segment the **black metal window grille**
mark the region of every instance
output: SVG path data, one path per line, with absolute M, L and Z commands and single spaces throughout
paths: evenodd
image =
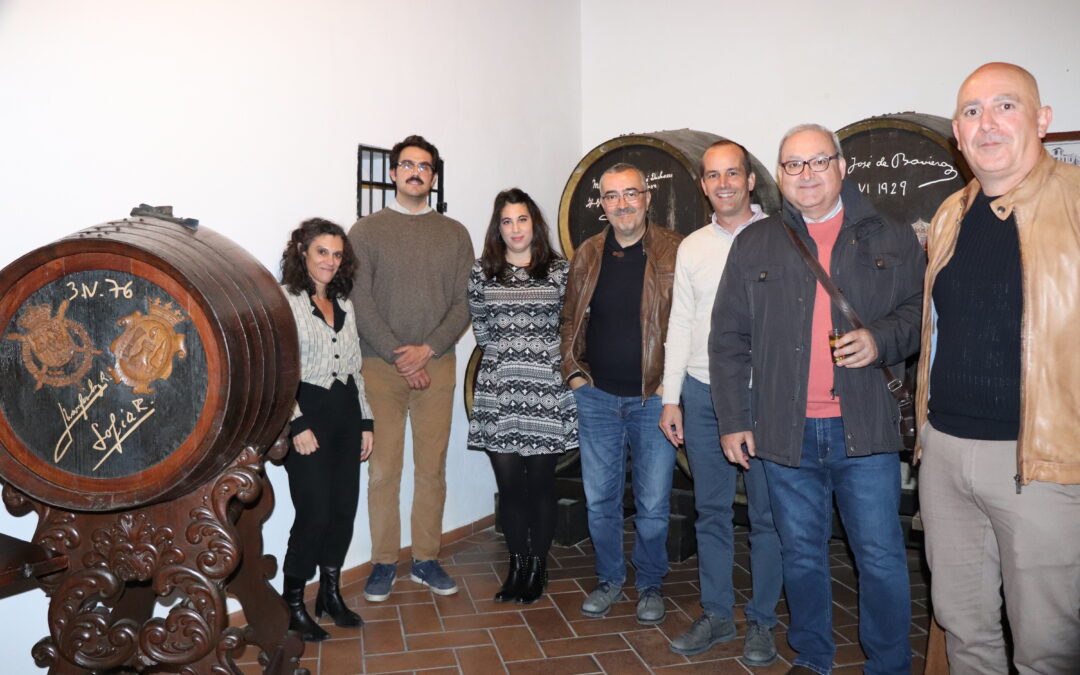
M 357 193 L 357 213 L 358 219 L 382 209 L 394 199 L 395 186 L 390 177 L 390 149 L 360 144 L 358 148 Z M 428 198 L 428 204 L 433 206 L 439 213 L 446 213 L 444 162 L 441 158 L 436 168 L 438 179 Z

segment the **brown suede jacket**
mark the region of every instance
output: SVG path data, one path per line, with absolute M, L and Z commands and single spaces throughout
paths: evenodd
M 1077 336 L 1080 325 L 1080 167 L 1056 161 L 1046 152 L 1032 171 L 1018 186 L 990 203 L 996 215 L 1003 220 L 1014 214 L 1018 230 L 1023 282 L 1023 305 L 1021 331 L 1021 411 L 1017 455 L 1017 485 L 1038 481 L 1080 485 L 1080 351 Z M 961 221 L 981 187 L 975 179 L 965 188 L 950 196 L 939 209 L 930 226 L 928 244 L 929 261 L 925 277 L 921 359 L 919 364 L 916 411 L 919 427 L 927 420 L 929 375 L 936 338 L 936 316 L 932 303 L 932 291 L 937 274 L 947 265 L 954 251 Z
M 642 333 L 642 401 L 658 391 L 661 383 L 664 363 L 664 347 L 672 298 L 676 253 L 682 235 L 650 222 L 642 239 L 646 266 L 640 313 Z M 586 332 L 590 303 L 599 275 L 605 239 L 610 229 L 609 225 L 600 233 L 584 241 L 574 253 L 569 274 L 560 328 L 562 364 L 561 371 L 564 381 L 579 372 L 592 383 L 588 365 L 584 360 Z

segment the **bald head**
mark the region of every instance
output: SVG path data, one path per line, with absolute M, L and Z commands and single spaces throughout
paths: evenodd
M 1003 62 L 992 62 L 983 65 L 978 68 L 967 77 L 960 88 L 957 99 L 957 107 L 954 115 L 954 119 L 959 116 L 965 102 L 965 90 L 977 87 L 982 82 L 986 80 L 1006 80 L 1011 81 L 1018 95 L 1022 94 L 1028 96 L 1033 101 L 1036 108 L 1041 107 L 1040 96 L 1036 79 L 1030 72 L 1020 66 Z
M 1052 109 L 1041 104 L 1036 80 L 1027 70 L 1012 64 L 995 62 L 983 65 L 966 78 L 959 90 L 953 124 L 954 134 L 967 162 L 988 196 L 1001 196 L 1018 185 L 1036 165 L 1043 153 L 1042 140 L 1052 119 Z

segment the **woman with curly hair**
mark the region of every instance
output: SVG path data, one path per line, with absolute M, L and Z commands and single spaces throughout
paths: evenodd
M 487 451 L 499 489 L 499 517 L 509 548 L 509 573 L 494 601 L 529 604 L 541 597 L 546 581 L 546 558 L 553 538 L 557 509 L 555 471 L 558 455 L 577 446 L 577 419 L 575 401 L 560 377 L 559 318 L 565 294 L 568 262 L 552 250 L 545 221 L 531 196 L 516 187 L 497 194 L 481 257 L 474 265 L 467 288 L 476 342 L 484 350 L 477 375 L 468 438 L 469 448 Z
M 305 221 L 292 232 L 281 257 L 282 287 L 291 308 L 298 329 L 301 377 L 290 426 L 292 447 L 285 461 L 295 516 L 283 565 L 283 596 L 290 609 L 290 629 L 300 632 L 306 641 L 321 641 L 330 636 L 308 614 L 302 601 L 305 584 L 319 568 L 320 584 L 316 602 L 316 617 L 328 613 L 339 627 L 360 627 L 363 620 L 346 606 L 340 592 L 340 572 L 351 539 L 359 495 L 361 462 L 369 457 L 373 448 L 373 421 L 360 370 L 362 362 L 353 307 L 348 298 L 355 272 L 353 251 L 341 226 L 315 217 Z

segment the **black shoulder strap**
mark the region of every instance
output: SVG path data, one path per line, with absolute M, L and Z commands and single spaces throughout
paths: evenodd
M 855 329 L 861 329 L 865 326 L 851 305 L 798 235 L 790 226 L 784 225 L 787 234 L 796 249 L 807 265 L 845 317 Z M 888 389 L 900 404 L 910 404 L 911 400 L 910 394 L 902 380 L 894 376 L 889 367 L 883 367 L 882 372 L 886 380 Z

